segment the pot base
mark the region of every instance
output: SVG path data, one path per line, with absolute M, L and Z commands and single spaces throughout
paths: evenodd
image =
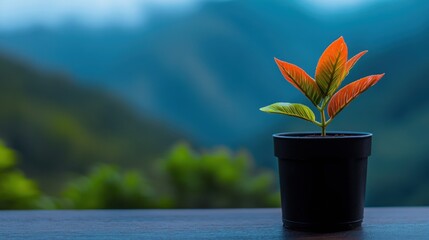
M 348 222 L 338 223 L 334 224 L 312 223 L 306 223 L 290 221 L 285 219 L 283 219 L 283 226 L 288 229 L 297 231 L 314 232 L 331 232 L 344 231 L 351 230 L 356 228 L 361 227 L 362 221 L 362 219 L 360 220 Z
M 326 137 L 316 136 L 311 133 L 287 133 L 274 135 L 274 146 L 275 154 L 278 159 L 281 196 L 283 225 L 287 228 L 302 231 L 325 232 L 345 231 L 361 226 L 364 211 L 367 165 L 368 157 L 371 152 L 371 143 L 372 135 L 368 133 L 330 132 Z

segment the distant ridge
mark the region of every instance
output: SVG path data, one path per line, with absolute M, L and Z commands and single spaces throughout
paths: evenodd
M 117 98 L 98 90 L 81 87 L 67 77 L 49 72 L 36 70 L 15 60 L 0 55 L 0 138 L 5 141 L 7 145 L 18 152 L 20 159 L 20 166 L 28 175 L 41 181 L 43 187 L 50 189 L 58 187 L 62 180 L 74 174 L 83 173 L 97 163 L 111 163 L 130 168 L 135 167 L 145 170 L 175 142 L 184 136 L 178 130 L 172 129 L 157 120 L 144 117 L 134 112 Z

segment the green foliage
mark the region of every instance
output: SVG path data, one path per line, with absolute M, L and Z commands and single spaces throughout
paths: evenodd
M 5 146 L 0 141 L 0 209 L 29 209 L 37 207 L 37 203 L 40 193 L 36 185 L 33 181 L 26 178 L 23 173 L 19 171 L 14 169 L 16 162 L 16 157 L 14 152 L 10 149 Z
M 198 154 L 194 152 L 185 144 L 178 144 L 159 163 L 161 171 L 157 172 L 155 176 L 146 180 L 141 172 L 135 171 L 123 171 L 111 165 L 101 165 L 97 167 L 86 176 L 74 180 L 67 185 L 60 198 L 55 201 L 57 208 L 76 209 L 102 209 L 143 208 L 212 208 L 245 207 L 278 207 L 280 198 L 275 189 L 273 172 L 257 172 L 251 164 L 250 157 L 244 153 L 233 155 L 225 149 L 220 149 L 204 154 Z
M 50 208 L 102 208 L 195 207 L 251 207 L 278 206 L 278 196 L 274 194 L 273 173 L 256 173 L 248 156 L 244 154 L 232 155 L 225 150 L 220 150 L 205 154 L 195 154 L 188 148 L 189 158 L 179 157 L 183 161 L 178 163 L 176 152 L 185 147 L 180 145 L 170 154 L 165 157 L 165 171 L 158 174 L 151 173 L 151 163 L 161 155 L 165 148 L 178 138 L 177 133 L 150 119 L 143 118 L 132 111 L 126 105 L 109 95 L 93 89 L 84 88 L 74 84 L 65 76 L 35 70 L 30 67 L 0 56 L 0 134 L 11 147 L 19 152 L 22 160 L 20 167 L 31 176 L 36 178 L 46 193 L 56 195 L 70 176 L 87 172 L 89 167 L 102 163 L 109 164 L 98 167 L 86 177 L 74 180 L 67 186 L 60 198 L 42 197 L 34 201 L 39 193 L 32 182 L 24 178 L 20 172 L 12 171 L 7 174 L 2 173 L 2 197 L 17 196 L 2 206 L 17 208 L 31 207 Z M 146 170 L 145 174 L 152 180 L 149 184 L 140 172 L 125 172 L 117 169 L 111 165 Z M 5 169 L 14 164 L 14 160 L 6 157 L 0 164 L 0 168 Z M 26 206 L 21 199 L 29 199 Z M 186 169 L 189 164 L 195 167 Z
M 188 145 L 184 144 L 177 144 L 162 162 L 165 172 L 168 186 L 173 199 L 174 207 L 181 208 L 219 208 L 242 207 L 279 207 L 279 198 L 277 193 L 275 193 L 274 176 L 272 172 L 262 172 L 256 173 L 249 156 L 245 153 L 241 153 L 234 155 L 225 149 L 218 149 L 208 153 L 198 154 L 192 151 Z
M 153 192 L 141 173 L 134 171 L 120 171 L 115 167 L 108 165 L 100 165 L 93 170 L 88 176 L 79 178 L 69 183 L 64 192 L 60 201 L 60 208 L 75 209 L 124 209 L 147 208 L 155 207 L 153 199 Z
M 19 62 L 0 56 L 0 134 L 7 144 L 20 153 L 20 166 L 25 172 L 39 181 L 44 190 L 54 194 L 72 174 L 87 172 L 90 167 L 102 162 L 127 167 L 145 167 L 150 165 L 150 160 L 158 158 L 165 151 L 165 147 L 178 140 L 179 134 L 174 130 L 169 129 L 161 123 L 137 114 L 124 103 L 110 95 L 101 91 L 76 85 L 66 76 L 36 70 Z

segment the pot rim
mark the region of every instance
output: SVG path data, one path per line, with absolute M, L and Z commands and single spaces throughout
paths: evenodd
M 365 138 L 370 137 L 374 134 L 367 132 L 345 131 L 330 131 L 326 132 L 327 136 L 322 136 L 321 137 L 320 132 L 310 131 L 305 131 L 301 132 L 290 132 L 276 133 L 272 135 L 274 138 L 281 139 L 335 139 L 348 139 Z

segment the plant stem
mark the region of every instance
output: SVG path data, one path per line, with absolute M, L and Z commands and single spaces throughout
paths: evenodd
M 322 109 L 320 110 L 321 116 L 321 125 L 322 131 L 321 135 L 324 136 L 326 136 L 326 126 L 327 126 L 326 124 L 325 113 L 324 109 Z

